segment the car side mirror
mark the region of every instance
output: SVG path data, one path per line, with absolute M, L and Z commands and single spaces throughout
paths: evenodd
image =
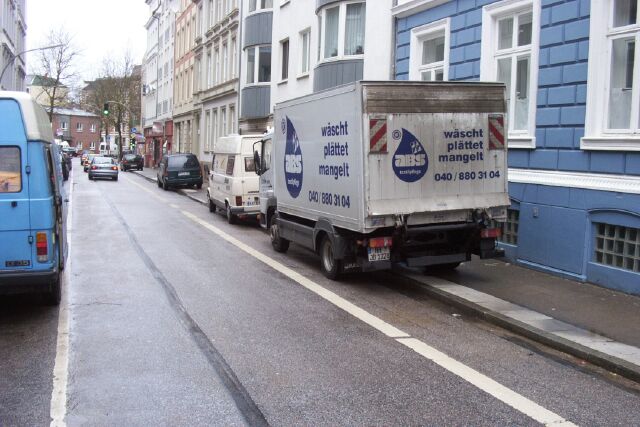
M 257 152 L 259 151 L 254 151 L 254 168 L 257 175 L 261 175 L 262 173 L 261 163 L 260 154 Z

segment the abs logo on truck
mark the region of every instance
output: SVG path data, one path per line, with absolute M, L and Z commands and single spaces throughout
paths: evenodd
M 426 151 L 422 145 L 413 134 L 403 128 L 402 131 L 395 130 L 392 135 L 394 139 L 401 139 L 397 149 L 392 159 L 394 172 L 399 179 L 405 182 L 414 182 L 420 179 L 426 174 L 428 167 L 428 157 Z
M 284 163 L 286 187 L 291 197 L 296 198 L 299 196 L 302 187 L 303 179 L 303 164 L 301 148 L 296 131 L 290 119 L 287 116 L 282 122 L 282 131 L 286 136 L 286 142 Z

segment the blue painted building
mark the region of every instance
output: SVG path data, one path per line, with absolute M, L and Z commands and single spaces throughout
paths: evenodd
M 531 267 L 640 295 L 640 13 L 637 0 L 399 0 L 392 10 L 395 24 L 395 78 L 403 80 L 464 80 L 501 81 L 506 84 L 508 101 L 510 208 L 501 243 L 511 260 Z

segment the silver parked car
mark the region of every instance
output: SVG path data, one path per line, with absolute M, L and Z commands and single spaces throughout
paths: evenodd
M 95 157 L 91 162 L 88 168 L 88 177 L 90 181 L 97 178 L 109 178 L 116 181 L 118 180 L 118 168 L 117 163 L 114 158 L 106 157 Z

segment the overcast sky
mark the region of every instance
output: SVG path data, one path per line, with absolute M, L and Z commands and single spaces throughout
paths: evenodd
M 75 45 L 82 51 L 82 56 L 77 64 L 83 80 L 90 80 L 96 77 L 101 68 L 103 58 L 110 54 L 113 58 L 121 57 L 128 48 L 137 64 L 141 62 L 146 46 L 146 33 L 144 27 L 150 13 L 144 0 L 26 0 L 27 50 L 44 45 L 47 33 L 53 28 L 63 28 L 73 36 Z M 27 68 L 30 73 L 36 64 L 34 55 L 27 56 Z

